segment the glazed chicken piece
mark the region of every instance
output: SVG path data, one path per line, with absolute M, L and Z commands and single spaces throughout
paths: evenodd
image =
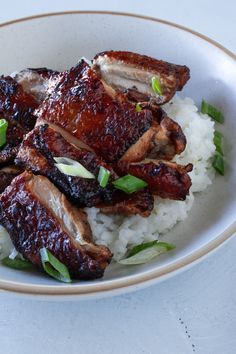
M 173 162 L 169 162 L 165 161 L 147 159 L 137 163 L 135 163 L 124 161 L 119 161 L 116 166 L 115 170 L 121 175 L 130 174 L 142 179 L 147 182 L 150 190 L 153 194 L 165 198 L 177 200 L 185 200 L 191 186 L 191 180 L 188 174 L 192 169 L 192 163 L 185 166 L 179 165 Z
M 186 146 L 186 138 L 181 128 L 178 123 L 169 118 L 164 111 L 160 108 L 152 108 L 153 118 L 153 122 L 151 126 L 142 136 L 137 142 L 128 149 L 122 157 L 121 160 L 136 162 L 140 161 L 147 157 L 148 158 L 170 160 L 177 154 L 183 152 Z
M 0 194 L 5 190 L 8 185 L 10 185 L 10 184 L 15 177 L 22 172 L 20 169 L 15 166 L 11 166 L 7 167 L 0 169 Z
M 7 138 L 7 142 L 5 146 L 0 149 L 0 166 L 4 166 L 13 162 L 19 147 L 24 135 L 28 132 L 34 127 L 36 120 L 33 114 L 34 109 L 39 106 L 33 97 L 29 94 L 24 92 L 22 86 L 17 83 L 14 79 L 9 76 L 5 77 L 1 76 L 0 79 L 0 117 L 4 118 L 8 121 Z
M 93 67 L 100 75 L 106 84 L 111 86 L 116 90 L 120 91 L 127 94 L 128 99 L 135 102 L 148 102 L 151 104 L 159 105 L 168 102 L 174 95 L 176 91 L 180 91 L 189 79 L 190 77 L 189 69 L 185 66 L 177 65 L 143 55 L 125 51 L 106 51 L 96 55 L 93 61 Z M 155 77 L 159 84 L 161 92 L 155 93 L 152 88 L 152 78 Z
M 110 208 L 110 210 L 114 207 L 119 205 L 119 212 L 123 214 L 139 214 L 143 216 L 148 216 L 153 208 L 153 198 L 149 191 L 141 191 L 132 196 L 128 196 L 120 191 L 118 191 L 113 187 L 112 183 L 118 176 L 112 169 L 92 152 L 80 149 L 71 144 L 63 138 L 61 134 L 55 131 L 47 125 L 42 125 L 37 127 L 26 136 L 22 144 L 16 159 L 17 165 L 27 169 L 34 173 L 46 176 L 73 202 L 78 206 L 82 207 L 103 206 L 104 210 Z M 89 171 L 95 176 L 95 179 L 88 179 L 77 177 L 69 176 L 60 172 L 55 165 L 54 157 L 67 157 L 79 162 Z M 101 165 L 111 172 L 109 181 L 106 187 L 102 188 L 97 180 L 100 167 Z
M 11 76 L 22 86 L 24 91 L 32 95 L 39 104 L 43 101 L 50 92 L 56 83 L 60 76 L 58 72 L 50 69 L 44 68 L 29 68 L 21 71 Z
M 35 176 L 29 172 L 25 172 L 14 179 L 11 184 L 0 197 L 0 223 L 6 228 L 17 251 L 21 253 L 24 258 L 41 268 L 40 249 L 45 247 L 68 268 L 71 277 L 78 279 L 93 279 L 102 277 L 105 269 L 111 260 L 112 255 L 108 248 L 94 244 L 92 240 L 91 230 L 87 220 L 87 216 L 84 211 L 74 207 L 69 203 L 65 197 L 46 177 L 40 176 Z
M 94 151 L 107 162 L 115 162 L 121 158 L 130 161 L 140 161 L 146 157 L 166 159 L 171 160 L 175 154 L 180 153 L 184 150 L 186 143 L 185 137 L 179 125 L 168 117 L 161 108 L 153 107 L 137 112 L 133 104 L 130 104 L 122 94 L 118 94 L 110 87 L 103 83 L 84 61 L 81 61 L 78 65 L 62 75 L 61 80 L 54 89 L 50 96 L 42 103 L 37 112 L 38 119 L 37 124 L 49 123 L 54 129 L 59 131 L 64 136 L 75 145 Z
M 150 126 L 152 122 L 153 116 L 151 111 L 144 109 L 139 113 L 135 109 L 135 107 L 121 96 L 116 99 L 111 96 L 111 92 L 107 89 L 94 71 L 89 66 L 85 61 L 81 60 L 78 65 L 62 75 L 61 79 L 49 97 L 44 101 L 36 112 L 38 119 L 37 124 L 50 123 L 55 128 L 60 129 L 61 134 L 66 134 L 66 138 L 69 139 L 68 134 L 79 140 L 72 142 L 80 144 L 81 141 L 92 149 L 107 162 L 114 162 L 120 159 L 127 149 L 137 141 Z
M 154 198 L 149 189 L 146 189 L 139 191 L 130 195 L 125 194 L 120 192 L 115 195 L 113 199 L 113 205 L 101 205 L 99 206 L 101 210 L 104 214 L 122 214 L 128 216 L 137 214 L 143 217 L 149 217 L 154 207 Z
M 37 127 L 25 137 L 15 161 L 17 165 L 32 171 L 33 173 L 43 175 L 47 177 L 72 201 L 81 207 L 91 207 L 101 203 L 111 203 L 113 198 L 114 190 L 112 186 L 112 181 L 118 177 L 114 172 L 111 167 L 106 164 L 92 152 L 80 149 L 71 144 L 63 138 L 61 134 L 53 130 L 47 125 L 42 125 Z M 67 157 L 80 163 L 89 171 L 94 175 L 95 179 L 88 179 L 79 177 L 69 176 L 61 172 L 55 165 L 54 157 Z M 108 184 L 105 189 L 101 187 L 97 179 L 101 165 L 111 172 Z

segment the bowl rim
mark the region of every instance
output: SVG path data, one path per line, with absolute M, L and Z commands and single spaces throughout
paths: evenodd
M 125 292 L 138 287 L 143 287 L 173 275 L 202 259 L 221 245 L 236 233 L 236 221 L 235 221 L 213 240 L 209 242 L 197 250 L 170 265 L 164 266 L 159 269 L 155 269 L 144 273 L 129 276 L 122 279 L 106 280 L 105 282 L 93 283 L 83 283 L 82 287 L 80 283 L 72 286 L 64 285 L 32 285 L 25 283 L 12 281 L 0 280 L 0 290 L 4 290 L 20 294 L 31 295 L 42 295 L 54 297 L 67 295 L 85 298 L 86 296 L 91 297 L 102 296 L 112 292 L 112 294 Z M 191 34 L 207 42 L 221 50 L 232 59 L 236 61 L 236 55 L 214 40 L 198 32 L 181 25 L 165 20 L 153 17 L 131 13 L 110 11 L 90 11 L 70 11 L 46 13 L 17 19 L 5 22 L 0 24 L 0 29 L 7 26 L 48 17 L 86 14 L 122 16 L 130 17 L 160 23 L 171 27 L 176 28 Z

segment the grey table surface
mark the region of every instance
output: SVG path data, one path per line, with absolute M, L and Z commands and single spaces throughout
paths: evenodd
M 125 295 L 97 300 L 64 302 L 42 301 L 21 297 L 4 292 L 0 293 L 0 353 L 13 354 L 51 354 L 73 353 L 89 354 L 132 353 L 188 354 L 192 353 L 211 354 L 236 354 L 236 264 L 235 260 L 236 248 L 236 238 L 234 237 L 200 263 L 176 276 L 149 288 Z M 236 2 L 232 0 L 221 1 L 215 0 L 182 1 L 166 0 L 162 2 L 151 0 L 142 1 L 136 0 L 117 1 L 92 0 L 82 1 L 74 0 L 40 1 L 23 0 L 25 1 L 11 0 L 6 2 L 1 1 L 0 23 L 17 18 L 42 13 L 70 10 L 113 10 L 150 15 L 178 23 L 200 32 L 219 42 L 232 51 L 236 52 Z

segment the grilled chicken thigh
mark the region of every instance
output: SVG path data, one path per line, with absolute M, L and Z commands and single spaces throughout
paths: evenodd
M 37 127 L 27 135 L 22 144 L 16 159 L 18 165 L 30 170 L 34 173 L 43 175 L 47 177 L 71 200 L 81 207 L 91 207 L 100 203 L 111 203 L 113 198 L 114 190 L 112 186 L 112 182 L 117 176 L 114 172 L 111 167 L 106 164 L 92 152 L 80 149 L 71 144 L 63 138 L 61 134 L 53 130 L 47 125 L 43 125 Z M 66 157 L 81 163 L 86 169 L 94 175 L 95 179 L 86 179 L 86 178 L 70 176 L 63 173 L 56 167 L 54 157 Z M 111 172 L 108 184 L 105 189 L 101 187 L 97 179 L 100 167 L 101 165 Z
M 46 248 L 67 267 L 71 276 L 78 279 L 93 279 L 102 277 L 105 269 L 111 260 L 112 255 L 108 248 L 104 246 L 95 245 L 92 240 L 92 236 L 90 227 L 87 221 L 87 217 L 84 211 L 70 205 L 65 197 L 46 177 L 40 176 L 35 176 L 31 173 L 25 172 L 13 180 L 11 184 L 0 197 L 0 222 L 7 230 L 17 251 L 34 264 L 42 268 L 40 256 L 40 249 L 44 247 Z
M 18 154 L 16 160 L 17 165 L 26 168 L 34 173 L 46 176 L 72 201 L 81 207 L 90 207 L 95 206 L 100 207 L 104 210 L 113 210 L 119 207 L 119 212 L 123 214 L 139 214 L 143 216 L 148 216 L 153 208 L 153 197 L 149 191 L 141 191 L 132 196 L 128 196 L 124 193 L 115 189 L 111 182 L 118 178 L 117 174 L 113 171 L 112 167 L 105 163 L 92 152 L 80 149 L 71 144 L 63 138 L 61 134 L 55 131 L 47 125 L 42 125 L 37 127 L 25 137 Z M 95 175 L 95 179 L 89 179 L 78 177 L 69 176 L 59 171 L 55 164 L 54 157 L 65 157 L 70 158 L 80 163 L 90 172 Z M 105 188 L 101 187 L 97 179 L 100 167 L 101 165 L 110 172 L 109 182 Z
M 20 169 L 14 166 L 8 166 L 10 167 L 5 167 L 1 169 L 0 170 L 0 194 L 5 190 L 8 185 L 10 185 L 10 184 L 15 177 L 22 172 Z
M 98 72 L 105 83 L 111 86 L 116 90 L 127 93 L 127 97 L 132 101 L 139 102 L 149 102 L 153 104 L 163 104 L 169 101 L 177 91 L 181 90 L 190 77 L 189 70 L 186 66 L 175 65 L 164 61 L 155 59 L 147 56 L 125 51 L 106 51 L 96 55 L 93 61 L 93 67 Z M 152 88 L 152 77 L 156 78 L 160 86 L 160 92 L 158 93 L 154 92 Z
M 37 111 L 38 120 L 37 124 L 47 123 L 56 125 L 63 129 L 93 149 L 97 155 L 102 157 L 107 162 L 114 162 L 121 158 L 125 151 L 141 137 L 145 131 L 149 129 L 153 118 L 151 111 L 145 109 L 138 113 L 133 105 L 126 100 L 114 99 L 109 95 L 100 79 L 85 61 L 81 60 L 79 64 L 64 74 L 52 93 L 41 105 Z
M 130 195 L 122 193 L 118 193 L 114 196 L 112 204 L 102 205 L 99 206 L 101 210 L 104 214 L 123 214 L 127 216 L 133 215 L 137 214 L 143 217 L 149 217 L 154 207 L 154 198 L 152 194 L 148 188 L 143 190 L 139 191 Z
M 21 85 L 17 83 L 14 79 L 9 76 L 5 77 L 1 76 L 0 79 L 0 117 L 4 118 L 8 121 L 7 138 L 7 142 L 5 146 L 0 149 L 0 166 L 4 166 L 13 162 L 15 157 L 18 150 L 18 147 L 23 138 L 24 135 L 34 127 L 36 120 L 35 116 L 33 114 L 34 109 L 39 105 L 32 96 L 24 91 Z
M 142 179 L 147 182 L 150 190 L 154 195 L 157 195 L 163 198 L 167 198 L 177 200 L 185 200 L 191 186 L 191 180 L 187 173 L 192 170 L 192 165 L 182 166 L 172 162 L 157 160 L 146 159 L 140 162 L 134 163 L 125 161 L 121 161 L 117 163 L 116 170 L 120 175 L 130 174 Z
M 186 146 L 186 139 L 184 134 L 180 126 L 170 118 L 166 114 L 161 108 L 151 109 L 154 117 L 153 122 L 151 126 L 142 136 L 139 140 L 128 149 L 122 157 L 121 160 L 123 160 L 135 162 L 143 160 L 145 157 L 149 158 L 170 160 L 177 154 L 183 152 Z
M 59 72 L 50 69 L 44 68 L 28 68 L 30 69 L 25 69 L 13 75 L 13 78 L 22 86 L 24 91 L 32 95 L 38 103 L 41 103 L 46 97 L 48 95 L 59 78 Z

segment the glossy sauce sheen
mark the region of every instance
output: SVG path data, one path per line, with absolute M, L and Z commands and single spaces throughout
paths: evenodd
M 43 247 L 45 247 L 64 264 L 67 266 L 71 276 L 80 279 L 92 279 L 102 277 L 105 269 L 111 259 L 112 255 L 108 249 L 104 246 L 97 246 L 92 243 L 88 243 L 81 245 L 70 235 L 65 230 L 61 225 L 60 220 L 57 219 L 51 210 L 40 201 L 31 189 L 30 182 L 33 178 L 38 178 L 40 183 L 45 183 L 46 177 L 33 177 L 32 174 L 26 172 L 15 178 L 11 185 L 5 191 L 0 197 L 0 222 L 7 230 L 11 237 L 13 243 L 16 248 L 23 256 L 34 264 L 42 268 L 39 250 Z M 78 211 L 78 219 L 81 217 Z M 84 226 L 89 228 L 89 224 Z
M 24 136 L 24 134 L 31 130 L 34 126 L 37 118 L 33 115 L 34 109 L 38 107 L 38 104 L 32 96 L 24 91 L 21 85 L 17 83 L 14 79 L 9 76 L 5 77 L 1 76 L 0 79 L 0 117 L 4 118 L 8 121 L 7 138 L 7 144 L 0 151 L 0 166 L 3 166 L 13 162 L 15 157 L 18 150 L 18 147 L 22 140 Z
M 117 165 L 117 170 L 121 175 L 130 174 L 142 179 L 148 183 L 149 188 L 152 193 L 159 196 L 163 198 L 167 198 L 177 200 L 185 200 L 191 186 L 191 180 L 187 173 L 192 170 L 192 165 L 182 166 L 174 163 L 170 163 L 163 161 L 157 161 L 153 160 L 145 161 L 137 163 L 131 163 L 124 161 L 120 161 Z
M 100 156 L 108 162 L 114 162 L 118 160 L 131 145 L 135 143 L 144 132 L 150 127 L 152 120 L 152 114 L 149 110 L 144 110 L 140 113 L 136 112 L 135 108 L 131 103 L 112 99 L 105 90 L 104 86 L 98 77 L 83 60 L 78 65 L 62 75 L 61 81 L 59 82 L 54 91 L 42 104 L 37 111 L 38 118 L 50 123 L 57 124 L 88 145 Z
M 69 199 L 81 207 L 91 207 L 101 203 L 112 203 L 114 189 L 112 186 L 112 182 L 117 176 L 110 166 L 105 163 L 93 153 L 85 150 L 78 149 L 63 138 L 61 134 L 53 130 L 47 125 L 43 125 L 37 127 L 27 135 L 22 144 L 16 159 L 17 164 L 37 174 L 44 175 L 48 177 Z M 69 176 L 60 172 L 55 165 L 54 157 L 68 157 L 80 163 L 96 177 L 93 179 L 87 179 L 80 177 Z M 108 184 L 105 189 L 101 187 L 97 179 L 99 172 L 100 166 L 102 166 L 111 172 Z
M 46 176 L 72 201 L 78 206 L 82 207 L 86 206 L 89 207 L 94 206 L 103 207 L 106 213 L 117 212 L 128 215 L 135 214 L 139 214 L 143 216 L 149 216 L 153 208 L 153 197 L 149 190 L 141 191 L 129 196 L 113 187 L 112 182 L 119 177 L 113 170 L 111 166 L 107 165 L 103 160 L 90 151 L 82 150 L 75 147 L 63 138 L 61 134 L 53 130 L 47 125 L 42 125 L 37 127 L 27 135 L 22 144 L 16 159 L 16 163 L 20 166 L 26 168 L 34 173 Z M 60 172 L 56 166 L 53 157 L 58 157 L 60 156 L 70 158 L 81 163 L 88 170 L 95 175 L 96 179 L 86 179 L 78 177 L 74 177 L 66 175 Z M 101 165 L 111 172 L 107 186 L 103 189 L 99 184 L 97 179 L 99 171 Z

